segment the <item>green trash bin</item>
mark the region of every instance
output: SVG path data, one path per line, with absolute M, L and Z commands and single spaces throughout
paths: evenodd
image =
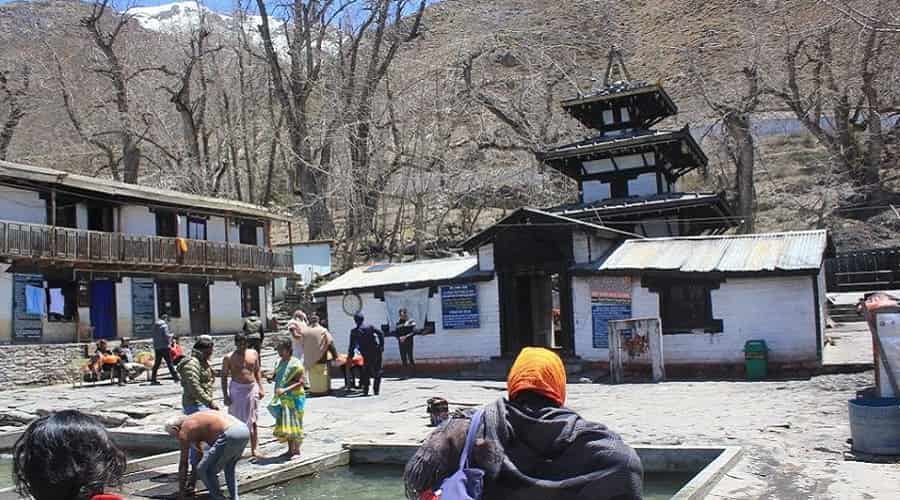
M 764 340 L 750 340 L 745 343 L 744 351 L 745 357 L 745 371 L 748 379 L 753 380 L 759 380 L 767 378 L 768 366 L 768 349 Z

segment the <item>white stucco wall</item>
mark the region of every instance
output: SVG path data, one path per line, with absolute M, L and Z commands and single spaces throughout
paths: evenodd
M 721 284 L 719 289 L 711 291 L 713 318 L 723 320 L 723 332 L 712 334 L 701 332 L 663 336 L 664 356 L 666 364 L 742 363 L 744 359 L 743 349 L 745 341 L 760 339 L 765 340 L 770 350 L 769 359 L 774 362 L 813 362 L 817 360 L 816 328 L 811 276 L 785 277 L 731 278 Z M 588 279 L 579 277 L 573 280 L 576 354 L 588 360 L 608 362 L 608 350 L 592 348 L 591 293 Z M 659 296 L 640 286 L 640 278 L 634 278 L 632 288 L 632 317 L 659 317 Z
M 415 337 L 415 357 L 417 361 L 469 362 L 489 359 L 500 354 L 499 319 L 499 306 L 497 280 L 477 283 L 480 320 L 480 328 L 465 330 L 444 330 L 441 319 L 441 302 L 439 290 L 430 300 L 428 321 L 435 321 L 436 334 Z M 341 295 L 327 298 L 328 326 L 335 339 L 336 348 L 342 353 L 346 353 L 349 341 L 349 332 L 354 326 L 353 319 L 343 311 Z M 388 321 L 385 303 L 370 293 L 360 294 L 363 301 L 362 314 L 366 317 L 366 321 L 377 328 Z M 386 341 L 384 357 L 385 362 L 399 362 L 400 358 L 397 340 L 390 336 Z
M 46 224 L 46 202 L 40 198 L 37 192 L 30 191 L 3 186 L 0 186 L 0 219 L 9 221 L 38 224 Z
M 225 242 L 225 222 L 224 217 L 216 217 L 212 216 L 207 219 L 207 240 L 212 241 Z
M 156 222 L 155 215 L 150 211 L 148 207 L 133 205 L 125 205 L 120 208 L 121 226 L 121 232 L 127 234 L 156 235 Z
M 210 302 L 210 322 L 211 332 L 216 334 L 223 333 L 235 333 L 241 330 L 243 323 L 243 319 L 241 316 L 241 290 L 237 283 L 233 282 L 217 281 L 209 286 Z

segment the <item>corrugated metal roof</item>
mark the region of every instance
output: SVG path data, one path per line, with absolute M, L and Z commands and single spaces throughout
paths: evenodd
M 819 270 L 828 244 L 827 232 L 823 230 L 743 235 L 660 238 L 626 241 L 602 261 L 592 263 L 582 269 L 600 272 L 653 270 L 692 273 L 734 273 Z
M 406 263 L 390 263 L 372 264 L 354 268 L 313 291 L 313 295 L 326 295 L 349 290 L 384 287 L 438 281 L 447 281 L 479 275 L 477 257 L 461 257 L 456 258 L 414 261 Z
M 161 204 L 176 205 L 188 208 L 204 209 L 241 215 L 288 221 L 288 219 L 273 213 L 261 206 L 232 200 L 191 194 L 175 191 L 125 183 L 107 179 L 86 176 L 53 169 L 4 161 L 0 161 L 0 177 L 45 184 L 114 196 L 145 200 Z

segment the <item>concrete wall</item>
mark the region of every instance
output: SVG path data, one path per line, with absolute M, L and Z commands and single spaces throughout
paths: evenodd
M 441 320 L 441 302 L 439 290 L 429 301 L 428 321 L 435 321 L 436 334 L 415 337 L 415 354 L 417 362 L 447 363 L 481 361 L 500 354 L 499 302 L 496 279 L 488 282 L 477 283 L 480 320 L 480 328 L 463 330 L 444 330 Z M 327 298 L 328 323 L 329 329 L 334 336 L 336 346 L 339 352 L 346 353 L 349 341 L 349 332 L 354 326 L 352 318 L 343 311 L 341 295 Z M 387 313 L 385 304 L 371 293 L 360 294 L 363 301 L 363 314 L 368 322 L 377 328 L 386 321 Z M 392 337 L 386 339 L 384 358 L 385 362 L 391 364 L 399 363 L 400 359 L 397 340 Z
M 40 198 L 37 192 L 30 191 L 3 186 L 0 186 L 0 219 L 17 222 L 40 224 L 46 224 L 46 202 Z
M 713 318 L 723 320 L 723 332 L 710 334 L 701 331 L 674 335 L 664 335 L 663 339 L 665 363 L 670 364 L 694 364 L 743 363 L 744 356 L 742 351 L 746 340 L 764 339 L 770 350 L 770 361 L 780 363 L 817 362 L 816 328 L 812 284 L 810 276 L 786 277 L 731 278 L 721 284 L 719 289 L 711 291 Z M 588 360 L 608 361 L 608 350 L 592 348 L 591 293 L 589 279 L 578 277 L 573 282 L 575 320 L 576 354 Z M 632 281 L 632 318 L 659 317 L 659 296 L 642 287 L 639 276 Z

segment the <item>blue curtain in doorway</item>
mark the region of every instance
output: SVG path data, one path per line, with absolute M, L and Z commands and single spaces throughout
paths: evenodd
M 116 316 L 114 292 L 114 283 L 111 281 L 92 281 L 90 285 L 91 304 L 90 309 L 90 314 L 91 324 L 94 329 L 94 339 L 111 339 L 116 337 Z

